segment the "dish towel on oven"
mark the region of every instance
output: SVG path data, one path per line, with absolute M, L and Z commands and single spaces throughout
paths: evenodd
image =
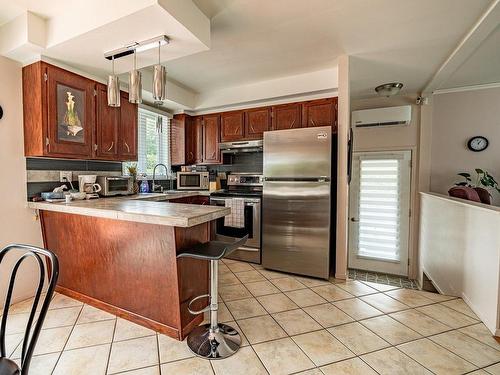
M 244 228 L 244 214 L 245 204 L 243 198 L 233 198 L 225 200 L 225 207 L 231 208 L 231 213 L 224 217 L 224 225 L 227 226 L 237 228 Z

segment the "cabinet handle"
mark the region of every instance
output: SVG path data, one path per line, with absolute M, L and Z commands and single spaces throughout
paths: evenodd
M 316 126 L 316 125 L 313 119 L 311 119 L 311 122 L 312 126 Z
M 110 146 L 107 150 L 107 152 L 111 151 L 113 149 L 114 145 L 114 141 L 112 141 Z
M 94 144 L 94 151 L 97 151 L 98 147 L 98 145 L 96 144 Z
M 128 142 L 124 142 L 125 148 L 126 146 L 127 152 L 131 153 L 130 152 L 130 148 L 128 144 L 126 143 Z
M 292 129 L 295 123 L 296 119 L 293 119 L 292 123 L 290 125 L 290 129 Z

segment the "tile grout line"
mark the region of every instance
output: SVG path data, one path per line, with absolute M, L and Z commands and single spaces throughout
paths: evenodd
M 114 323 L 113 334 L 112 332 L 111 342 L 106 365 L 105 374 L 108 374 L 110 360 L 111 358 L 111 354 L 113 346 L 114 340 L 115 335 L 118 321 L 118 317 L 117 316 Z
M 60 352 L 59 353 L 58 358 L 51 372 L 52 375 L 55 371 L 57 367 L 64 352 L 64 348 L 65 348 L 73 332 L 77 322 L 82 312 L 85 305 L 85 304 L 82 303 L 79 314 L 78 315 L 75 321 L 75 323 L 72 327 L 70 332 Z

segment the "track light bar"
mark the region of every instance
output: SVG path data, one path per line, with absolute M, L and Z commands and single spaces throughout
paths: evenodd
M 135 42 L 130 45 L 114 50 L 105 53 L 104 56 L 107 60 L 117 59 L 134 53 L 134 50 L 140 52 L 155 48 L 158 48 L 158 45 L 162 46 L 170 43 L 170 39 L 165 35 L 160 36 L 156 37 L 143 41 L 139 42 Z

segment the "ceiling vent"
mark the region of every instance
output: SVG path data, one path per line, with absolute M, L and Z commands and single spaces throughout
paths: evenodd
M 411 105 L 402 106 L 372 109 L 353 111 L 352 114 L 352 126 L 359 128 L 389 126 L 401 126 L 408 125 L 411 120 L 411 108 Z

